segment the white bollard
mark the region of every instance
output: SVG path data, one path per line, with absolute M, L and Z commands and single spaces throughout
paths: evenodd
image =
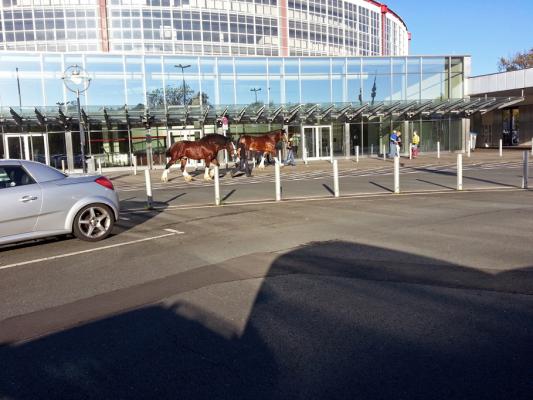
M 371 144 L 370 155 L 371 156 L 373 156 L 373 144 Z
M 133 162 L 133 171 L 134 175 L 137 175 L 137 157 L 135 156 L 134 155 L 132 160 Z
M 503 155 L 503 142 L 501 138 L 499 141 L 499 156 L 502 157 Z
M 462 154 L 457 154 L 457 190 L 459 191 L 463 190 L 463 183 L 462 158 Z
M 152 189 L 151 182 L 151 178 L 149 169 L 145 169 L 145 181 L 146 185 L 147 201 L 147 207 L 148 209 L 152 209 L 153 203 Z
M 382 152 L 383 156 L 383 160 L 386 160 L 386 147 L 384 144 L 382 147 L 383 154 Z
M 394 193 L 399 195 L 400 191 L 400 177 L 399 173 L 400 161 L 400 157 L 395 155 L 394 160 Z
M 61 161 L 62 171 L 64 174 L 65 170 L 65 160 L 62 159 Z
M 470 157 L 471 155 L 471 142 L 469 139 L 467 142 L 467 157 Z
M 101 176 L 102 173 L 102 165 L 101 160 L 99 157 L 97 161 L 98 163 L 98 171 Z
M 215 197 L 215 205 L 218 206 L 219 206 L 221 202 L 220 195 L 219 173 L 219 167 L 215 165 L 214 170 L 214 177 Z
M 412 143 L 409 142 L 409 148 L 408 146 L 409 152 L 409 158 L 411 161 L 412 157 Z
M 440 141 L 437 141 L 437 158 L 440 159 Z
M 523 168 L 522 187 L 524 189 L 528 189 L 528 160 L 529 156 L 528 151 L 524 151 L 523 156 Z
M 280 150 L 278 150 L 278 157 L 279 163 L 282 163 L 282 151 Z
M 339 197 L 339 183 L 338 166 L 338 162 L 337 160 L 333 160 L 333 168 L 334 188 L 334 197 Z
M 279 163 L 275 163 L 275 189 L 276 201 L 281 201 L 281 188 L 280 169 L 280 165 Z
M 358 164 L 359 160 L 359 146 L 356 146 L 356 152 L 355 150 L 356 156 L 356 161 Z

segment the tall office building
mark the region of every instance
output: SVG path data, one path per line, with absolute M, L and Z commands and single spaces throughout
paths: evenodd
M 358 56 L 407 55 L 409 34 L 403 20 L 385 5 L 370 0 L 143 0 L 1 0 L 0 49 L 21 51 L 162 53 L 204 55 L 309 56 L 325 55 L 332 56 Z

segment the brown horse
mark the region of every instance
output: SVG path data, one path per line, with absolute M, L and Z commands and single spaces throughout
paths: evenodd
M 275 160 L 277 151 L 276 148 L 276 144 L 280 141 L 287 142 L 287 136 L 284 130 L 282 129 L 265 134 L 260 136 L 242 135 L 239 139 L 239 144 L 243 143 L 248 151 L 254 151 L 262 153 L 262 158 L 258 168 L 264 168 L 265 155 L 270 154 Z
M 204 180 L 211 180 L 214 172 L 210 172 L 210 164 L 213 163 L 218 166 L 217 154 L 220 150 L 227 149 L 233 159 L 235 156 L 235 146 L 230 137 L 226 137 L 218 134 L 209 134 L 196 141 L 180 141 L 175 143 L 167 150 L 166 155 L 171 158 L 167 163 L 161 178 L 162 181 L 167 182 L 168 178 L 169 168 L 178 160 L 180 160 L 182 173 L 186 181 L 191 181 L 192 177 L 187 172 L 185 168 L 187 159 L 198 160 L 205 160 L 205 165 Z

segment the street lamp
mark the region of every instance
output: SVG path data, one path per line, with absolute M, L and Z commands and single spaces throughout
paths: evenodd
M 185 65 L 180 64 L 176 65 L 173 65 L 177 68 L 181 68 L 182 72 L 183 91 L 183 104 L 185 107 L 186 103 L 186 90 L 184 76 L 184 71 L 185 69 L 190 67 L 192 65 Z
M 67 89 L 76 94 L 78 118 L 79 124 L 81 148 L 82 168 L 84 173 L 88 172 L 85 160 L 85 133 L 81 117 L 81 111 L 79 95 L 87 90 L 90 84 L 91 79 L 83 68 L 77 65 L 70 65 L 65 71 L 62 77 L 64 83 Z
M 262 90 L 260 89 L 262 88 L 251 88 L 250 91 L 253 91 L 255 94 L 255 103 L 257 103 L 257 92 Z

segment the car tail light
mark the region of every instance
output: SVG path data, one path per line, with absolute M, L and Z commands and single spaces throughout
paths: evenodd
M 100 185 L 112 190 L 114 190 L 114 188 L 113 184 L 108 178 L 104 177 L 99 177 L 94 181 Z

